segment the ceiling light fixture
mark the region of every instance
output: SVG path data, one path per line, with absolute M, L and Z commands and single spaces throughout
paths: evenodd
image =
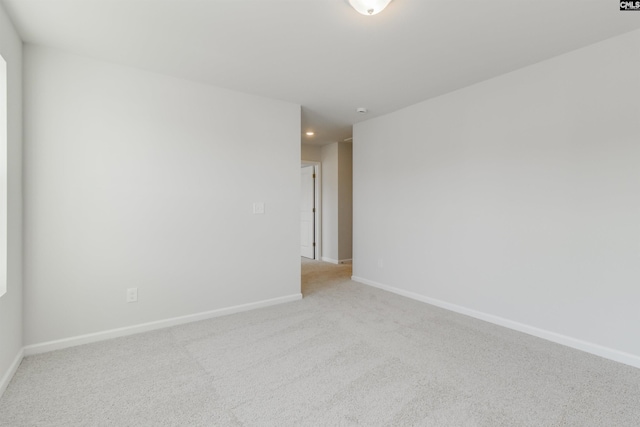
M 314 134 L 315 133 L 311 131 L 307 131 L 306 134 L 308 136 L 313 136 Z
M 357 11 L 362 14 L 369 16 L 377 14 L 387 7 L 387 5 L 393 0 L 348 0 L 349 4 Z

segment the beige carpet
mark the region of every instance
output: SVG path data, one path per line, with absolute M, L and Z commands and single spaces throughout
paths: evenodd
M 640 426 L 640 370 L 632 368 L 349 281 L 350 267 L 303 260 L 303 300 L 287 304 L 26 358 L 0 402 L 0 425 L 5 426 L 323 426 L 352 425 L 429 426 Z

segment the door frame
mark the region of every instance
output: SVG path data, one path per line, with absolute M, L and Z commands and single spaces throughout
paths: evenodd
M 314 232 L 315 234 L 314 239 L 316 244 L 314 252 L 314 260 L 321 260 L 322 254 L 322 244 L 321 240 L 322 224 L 322 214 L 321 216 L 322 208 L 322 195 L 321 162 L 301 160 L 301 166 L 314 166 L 314 174 L 316 175 L 314 192 L 315 196 L 314 205 L 315 203 L 314 225 L 315 229 Z

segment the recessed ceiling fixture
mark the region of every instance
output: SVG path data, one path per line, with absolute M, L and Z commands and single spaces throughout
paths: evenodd
M 308 136 L 314 136 L 314 132 L 312 131 L 307 131 L 306 134 Z
M 356 110 L 356 112 L 362 114 L 366 114 L 368 112 L 367 108 L 362 107 L 358 107 Z
M 383 10 L 393 0 L 348 0 L 349 4 L 357 11 L 362 14 L 369 16 L 377 14 Z

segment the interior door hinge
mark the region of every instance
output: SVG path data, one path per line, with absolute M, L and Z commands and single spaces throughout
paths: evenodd
M 316 174 L 314 172 L 313 177 L 314 180 L 316 178 Z

